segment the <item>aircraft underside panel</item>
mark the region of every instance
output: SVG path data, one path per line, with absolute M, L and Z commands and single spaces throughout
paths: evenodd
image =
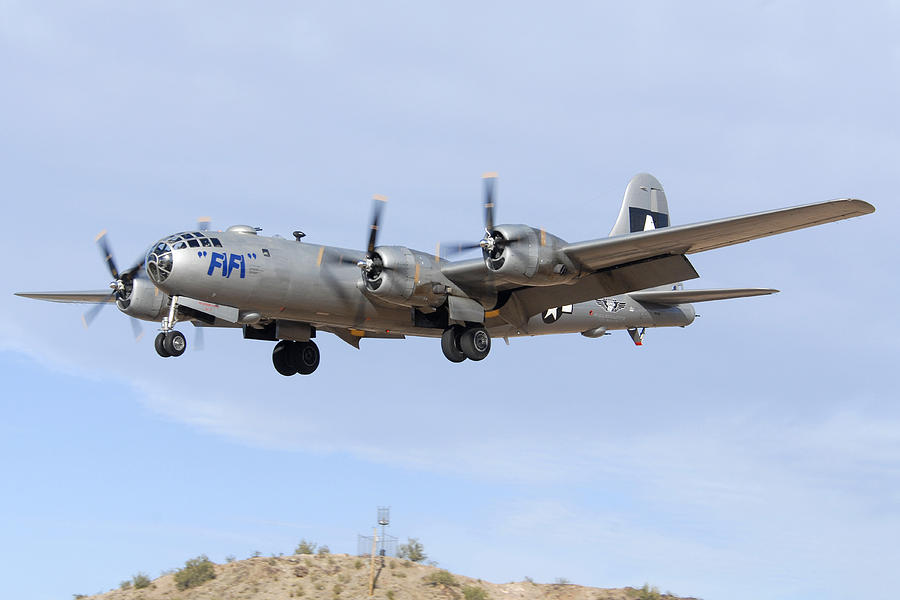
M 530 322 L 531 318 L 549 307 L 567 305 L 692 279 L 700 277 L 684 255 L 669 255 L 605 270 L 585 277 L 570 285 L 527 288 L 513 292 L 509 301 L 500 311 L 500 315 L 508 324 L 521 327 Z

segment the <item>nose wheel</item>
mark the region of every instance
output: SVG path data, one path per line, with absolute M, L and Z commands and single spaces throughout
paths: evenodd
M 291 376 L 295 374 L 307 375 L 313 373 L 319 365 L 320 359 L 320 353 L 316 344 L 312 341 L 300 342 L 296 341 L 282 340 L 275 345 L 272 358 L 276 371 L 285 376 Z
M 187 344 L 184 336 L 180 331 L 171 330 L 167 332 L 162 332 L 157 335 L 154 342 L 155 349 L 161 357 L 175 357 L 180 356 L 185 352 Z
M 162 331 L 155 338 L 154 345 L 156 352 L 163 358 L 180 356 L 185 352 L 187 344 L 183 334 L 173 329 L 178 317 L 177 309 L 179 298 L 178 296 L 172 296 L 170 303 L 168 317 L 163 319 L 161 323 L 161 327 Z

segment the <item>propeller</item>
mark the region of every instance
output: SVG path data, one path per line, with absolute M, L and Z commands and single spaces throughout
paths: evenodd
M 373 210 L 365 258 L 357 262 L 357 266 L 361 269 L 366 277 L 370 279 L 376 279 L 384 269 L 383 260 L 375 251 L 380 221 L 383 210 L 388 198 L 384 196 L 377 194 L 373 196 Z
M 494 211 L 496 200 L 497 172 L 489 172 L 482 175 L 483 187 L 484 226 L 485 232 L 484 237 L 476 243 L 466 242 L 449 242 L 438 246 L 438 252 L 443 245 L 444 251 L 444 256 L 452 256 L 472 249 L 481 248 L 486 258 L 495 259 L 499 258 L 507 244 L 517 240 L 505 238 L 500 232 L 494 230 Z
M 85 327 L 89 327 L 105 306 L 115 300 L 126 300 L 131 291 L 134 279 L 144 267 L 144 257 L 142 256 L 127 270 L 120 272 L 117 265 L 107 237 L 107 231 L 103 230 L 95 239 L 108 270 L 113 279 L 109 286 L 111 290 L 110 296 L 103 302 L 93 306 L 82 315 L 82 320 Z M 130 323 L 136 340 L 140 339 L 143 334 L 143 328 L 139 320 L 129 316 Z M 197 231 L 209 231 L 211 221 L 210 217 L 199 217 L 197 221 Z M 199 348 L 203 346 L 204 341 L 202 328 L 198 328 L 195 345 Z
M 123 272 L 119 271 L 107 238 L 107 233 L 104 229 L 95 239 L 97 243 L 104 261 L 113 279 L 109 286 L 111 290 L 109 298 L 103 302 L 97 304 L 83 314 L 82 320 L 85 327 L 89 327 L 103 308 L 113 300 L 125 300 L 129 293 L 134 279 L 144 264 L 143 260 L 138 261 L 135 265 Z M 142 336 L 142 329 L 140 325 L 135 319 L 131 318 L 133 331 L 137 340 Z
M 195 327 L 194 340 L 193 346 L 195 351 L 202 351 L 205 347 L 205 327 Z M 210 231 L 211 217 L 206 216 L 197 218 L 197 231 Z
M 384 266 L 382 257 L 375 251 L 377 244 L 377 238 L 383 211 L 388 199 L 385 196 L 377 194 L 373 196 L 373 208 L 371 222 L 364 259 L 358 260 L 343 256 L 333 256 L 321 249 L 317 261 L 319 267 L 324 262 L 354 265 L 361 269 L 365 277 L 372 280 L 377 279 L 381 272 L 390 268 Z

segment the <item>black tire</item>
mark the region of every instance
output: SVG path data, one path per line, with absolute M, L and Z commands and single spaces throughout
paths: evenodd
M 291 376 L 297 373 L 297 368 L 293 363 L 291 357 L 291 350 L 294 342 L 282 340 L 275 345 L 272 356 L 273 364 L 277 372 L 284 376 Z
M 458 363 L 462 362 L 466 359 L 466 355 L 461 351 L 459 344 L 459 332 L 458 328 L 452 327 L 445 330 L 441 337 L 441 348 L 445 357 L 450 361 L 454 363 Z
M 186 340 L 183 334 L 178 331 L 172 331 L 166 332 L 163 342 L 163 347 L 170 356 L 177 357 L 182 355 L 186 349 Z
M 467 358 L 474 361 L 478 361 L 482 360 L 489 354 L 491 346 L 491 337 L 483 327 L 474 327 L 465 330 L 460 337 L 459 344 L 460 348 Z
M 156 337 L 154 341 L 154 346 L 156 351 L 160 357 L 166 358 L 171 356 L 165 348 L 164 341 L 165 337 L 165 333 L 160 332 Z
M 310 340 L 306 342 L 295 342 L 290 352 L 293 365 L 296 369 L 296 372 L 302 375 L 308 375 L 314 372 L 320 364 L 320 353 L 316 344 Z

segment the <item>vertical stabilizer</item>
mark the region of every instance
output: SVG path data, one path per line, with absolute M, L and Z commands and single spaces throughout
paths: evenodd
M 669 213 L 665 193 L 659 181 L 651 175 L 646 173 L 641 173 L 632 178 L 626 189 L 621 209 L 617 220 L 609 235 L 614 236 L 635 232 L 661 228 L 669 226 Z

